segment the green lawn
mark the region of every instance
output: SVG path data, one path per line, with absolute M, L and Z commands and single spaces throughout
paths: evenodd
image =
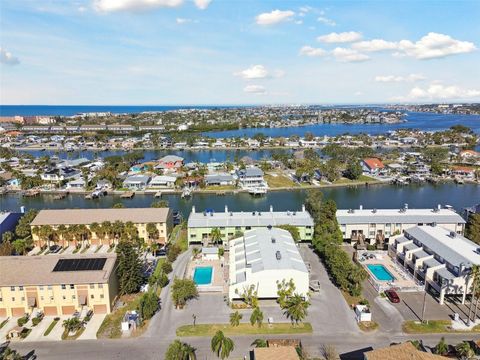
M 291 179 L 284 175 L 278 174 L 277 176 L 273 176 L 269 174 L 265 174 L 264 178 L 270 188 L 294 187 L 298 187 L 298 185 L 291 180 Z
M 450 328 L 451 321 L 447 320 L 429 320 L 428 323 L 422 323 L 418 321 L 406 321 L 403 323 L 402 328 L 405 333 L 415 334 L 432 333 L 448 333 L 471 332 L 480 332 L 480 327 L 478 326 L 474 327 L 472 331 L 460 331 L 454 330 Z
M 213 186 L 208 186 L 204 189 L 213 191 L 215 190 L 218 191 L 231 191 L 236 189 L 237 188 L 233 185 L 211 185 Z
M 289 334 L 312 333 L 312 327 L 310 323 L 304 323 L 294 326 L 290 323 L 263 324 L 261 327 L 253 326 L 248 323 L 241 323 L 238 327 L 233 327 L 228 324 L 197 324 L 196 326 L 188 325 L 180 326 L 176 331 L 176 335 L 180 337 L 199 336 L 212 336 L 219 330 L 223 331 L 225 335 L 231 336 L 240 335 L 272 334 Z
M 137 309 L 142 293 L 137 294 L 122 296 L 122 300 L 126 305 L 112 313 L 107 315 L 101 325 L 97 333 L 97 338 L 121 338 L 121 322 L 127 311 Z
M 68 330 L 64 330 L 64 331 L 61 336 L 62 340 L 75 340 L 84 332 L 85 328 L 86 327 L 81 327 L 75 334 L 70 336 L 67 331 Z
M 368 176 L 362 175 L 356 180 L 351 180 L 347 178 L 341 178 L 337 180 L 334 181 L 333 184 L 360 184 L 372 182 L 376 182 L 377 180 Z
M 44 333 L 44 336 L 48 336 L 55 326 L 59 321 L 60 320 L 53 320 L 51 324 L 48 327 Z

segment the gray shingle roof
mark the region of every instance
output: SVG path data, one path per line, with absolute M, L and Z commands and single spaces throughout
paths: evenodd
M 468 264 L 476 264 L 480 265 L 480 255 L 476 251 L 479 246 L 459 234 L 452 238 L 449 231 L 439 226 L 418 226 L 405 231 L 406 234 L 410 235 L 421 243 L 426 247 L 449 263 L 454 266 L 460 266 L 461 263 Z

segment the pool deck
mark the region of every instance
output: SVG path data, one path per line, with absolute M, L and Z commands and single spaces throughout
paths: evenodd
M 200 267 L 213 267 L 213 274 L 212 283 L 207 285 L 197 285 L 199 292 L 216 292 L 223 291 L 224 268 L 222 267 L 223 259 L 213 260 L 204 260 L 200 258 L 197 258 L 190 261 L 187 267 L 186 274 L 186 278 L 193 279 L 195 268 Z
M 419 287 L 412 278 L 396 264 L 395 264 L 386 251 L 382 252 L 377 251 L 373 252 L 365 251 L 358 251 L 358 258 L 361 265 L 363 265 L 368 273 L 373 286 L 379 291 L 383 291 L 388 288 L 407 289 L 416 289 Z M 377 280 L 370 270 L 366 266 L 371 264 L 372 265 L 382 265 L 395 279 L 392 281 L 381 281 Z M 375 258 L 367 258 L 362 261 L 363 255 L 365 253 L 370 254 L 375 256 Z

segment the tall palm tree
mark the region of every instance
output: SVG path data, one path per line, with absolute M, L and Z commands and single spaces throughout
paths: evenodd
M 221 358 L 222 360 L 228 357 L 234 348 L 234 344 L 233 340 L 225 336 L 223 332 L 219 330 L 213 337 L 211 341 L 211 350 L 215 353 L 217 357 Z
M 136 226 L 130 221 L 129 221 L 124 224 L 124 232 L 127 236 L 129 240 L 135 240 L 138 236 L 138 230 Z
M 474 350 L 471 348 L 470 344 L 466 341 L 464 341 L 456 346 L 455 349 L 457 353 L 460 357 L 461 359 L 468 360 L 473 359 L 475 354 Z
M 102 228 L 100 224 L 96 222 L 94 222 L 90 224 L 89 229 L 92 232 L 92 238 L 94 233 L 95 235 L 95 237 L 100 240 L 101 238 L 101 236 Z
M 221 230 L 218 228 L 214 228 L 211 230 L 210 237 L 211 241 L 215 244 L 216 244 L 222 241 L 222 237 Z
M 108 237 L 109 243 L 109 245 L 111 245 L 111 241 L 114 237 L 112 231 L 112 223 L 109 221 L 103 221 L 101 224 L 102 230 L 105 235 L 104 236 Z
M 38 234 L 40 238 L 44 240 L 47 244 L 47 246 L 50 246 L 50 242 L 53 241 L 54 230 L 53 229 L 50 225 L 41 225 L 39 231 L 38 229 Z
M 290 322 L 297 324 L 305 319 L 308 313 L 307 310 L 310 304 L 309 300 L 305 300 L 302 296 L 298 294 L 294 294 L 294 295 L 288 298 L 285 302 L 284 315 L 292 321 Z
M 68 230 L 66 226 L 63 223 L 56 228 L 56 234 L 58 238 L 62 240 L 62 246 L 65 247 L 65 235 Z
M 257 348 L 261 348 L 268 347 L 268 344 L 266 340 L 258 338 L 259 339 L 255 339 L 252 343 L 251 346 L 253 346 Z
M 260 326 L 261 328 L 262 324 L 264 316 L 263 312 L 261 311 L 259 307 L 255 307 L 252 313 L 250 318 L 250 322 L 252 326 L 255 324 L 257 324 L 259 328 Z
M 233 327 L 239 326 L 240 322 L 243 317 L 243 315 L 238 312 L 240 311 L 236 311 L 230 314 L 230 325 Z
M 176 340 L 170 344 L 164 357 L 167 360 L 196 360 L 196 355 L 195 353 L 196 349 L 190 345 L 186 343 L 184 343 L 179 340 Z
M 151 242 L 155 239 L 158 239 L 159 233 L 157 227 L 155 223 L 147 223 L 146 227 L 146 231 L 148 235 L 150 243 Z
M 118 242 L 120 238 L 123 234 L 124 230 L 124 223 L 123 223 L 120 221 L 115 221 L 112 225 L 111 231 L 114 238 L 117 242 Z
M 471 290 L 471 297 L 469 310 L 468 315 L 468 323 L 467 325 L 469 326 L 471 322 L 471 315 L 473 306 L 473 302 L 476 292 L 477 285 L 479 274 L 480 267 L 476 265 L 473 265 L 471 271 L 471 277 L 472 281 Z

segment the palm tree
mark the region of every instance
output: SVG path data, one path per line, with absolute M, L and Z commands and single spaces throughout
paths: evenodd
M 56 234 L 58 238 L 62 240 L 62 246 L 65 247 L 65 235 L 67 231 L 68 231 L 66 226 L 62 224 L 56 228 Z
M 264 315 L 262 311 L 261 311 L 259 307 L 255 307 L 252 313 L 250 318 L 250 322 L 252 326 L 256 323 L 259 326 L 257 327 L 261 327 L 263 321 Z
M 165 360 L 196 360 L 196 355 L 195 353 L 196 349 L 187 343 L 183 343 L 179 340 L 176 340 L 170 344 L 165 355 Z
M 235 312 L 230 314 L 230 325 L 233 327 L 239 326 L 240 322 L 243 317 L 243 315 L 238 312 L 240 311 L 235 311 Z
M 461 359 L 468 360 L 473 358 L 475 354 L 474 350 L 471 348 L 470 344 L 466 341 L 464 341 L 456 346 L 455 349 L 457 353 L 460 357 Z
M 46 242 L 47 246 L 50 246 L 50 243 L 53 239 L 54 232 L 53 228 L 49 225 L 41 225 L 38 231 L 38 236 Z
M 120 221 L 116 221 L 112 224 L 111 231 L 113 236 L 117 242 L 118 242 L 124 231 L 124 224 Z
M 292 323 L 298 324 L 300 322 L 304 320 L 308 313 L 307 310 L 310 304 L 310 302 L 302 297 L 302 296 L 298 294 L 294 294 L 294 295 L 290 297 L 285 301 L 284 314 L 288 318 L 290 319 Z
M 219 330 L 216 333 L 213 337 L 211 341 L 211 350 L 215 353 L 217 357 L 221 358 L 222 360 L 228 357 L 233 350 L 234 348 L 234 344 L 233 340 L 225 336 L 223 332 Z
M 94 222 L 90 224 L 89 229 L 92 232 L 92 238 L 94 233 L 96 235 L 94 236 L 98 239 L 102 238 L 101 237 L 101 234 L 102 228 L 100 224 L 96 222 Z
M 138 230 L 136 226 L 130 221 L 129 221 L 124 224 L 124 233 L 130 241 L 135 240 L 138 236 Z
M 1 240 L 4 242 L 9 242 L 10 244 L 14 238 L 15 237 L 13 232 L 9 231 L 7 231 L 3 233 Z
M 473 301 L 476 294 L 476 289 L 479 276 L 480 268 L 479 266 L 475 265 L 473 265 L 471 271 L 471 276 L 472 280 L 471 291 L 472 295 L 471 296 L 470 305 L 468 315 L 468 324 L 466 325 L 470 326 L 471 322 L 471 316 L 473 305 Z
M 264 339 L 256 339 L 252 342 L 251 346 L 255 346 L 257 348 L 263 348 L 268 347 L 268 342 Z
M 157 227 L 155 223 L 147 223 L 146 227 L 146 231 L 148 235 L 150 241 L 151 243 L 153 239 L 158 239 L 159 233 Z
M 25 240 L 23 239 L 18 239 L 14 241 L 13 242 L 12 244 L 14 248 L 16 253 L 19 254 L 25 255 L 27 247 L 27 244 Z
M 75 317 L 74 317 L 64 320 L 62 325 L 68 333 L 74 332 L 81 328 L 83 326 L 81 321 L 77 318 Z
M 445 338 L 443 336 L 440 341 L 436 346 L 435 349 L 435 353 L 439 355 L 444 355 L 448 353 L 448 344 L 445 342 Z
M 211 230 L 210 237 L 211 241 L 215 244 L 222 241 L 222 237 L 221 230 L 218 228 L 214 228 Z
M 112 225 L 110 221 L 104 221 L 101 223 L 102 231 L 104 234 L 104 236 L 108 237 L 109 243 L 109 245 L 111 245 L 111 241 L 113 237 L 112 230 Z

